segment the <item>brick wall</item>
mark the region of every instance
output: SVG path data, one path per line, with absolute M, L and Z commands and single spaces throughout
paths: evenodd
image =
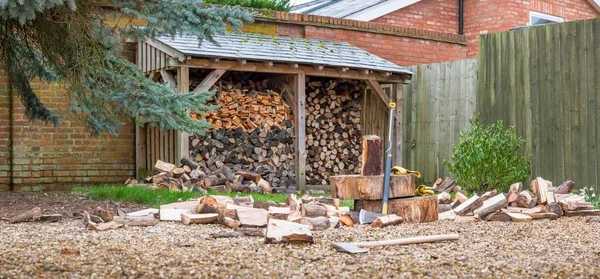
M 11 148 L 13 153 L 12 168 L 14 191 L 63 190 L 73 184 L 108 183 L 124 182 L 128 178 L 135 175 L 135 129 L 133 124 L 129 123 L 124 126 L 118 136 L 104 135 L 100 137 L 92 136 L 81 120 L 67 115 L 62 118 L 59 126 L 47 125 L 37 121 L 32 123 L 26 117 L 23 106 L 18 96 L 14 97 L 13 147 L 9 146 L 10 130 L 9 115 L 10 103 L 8 95 L 8 80 L 4 72 L 0 72 L 0 190 L 9 190 L 9 172 L 11 163 L 10 154 Z M 50 109 L 54 111 L 60 110 L 64 112 L 69 104 L 65 88 L 59 84 L 53 83 L 49 84 L 33 81 L 32 86 L 38 97 Z M 130 59 L 135 58 L 135 50 L 128 44 L 123 54 Z
M 377 22 L 412 27 L 421 29 L 455 33 L 458 31 L 458 0 L 423 0 L 407 7 L 390 13 L 375 19 L 371 22 Z

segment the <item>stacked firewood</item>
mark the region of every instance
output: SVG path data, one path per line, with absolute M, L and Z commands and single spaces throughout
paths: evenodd
M 333 175 L 360 173 L 361 130 L 360 123 L 360 84 L 356 81 L 334 80 L 317 80 L 308 82 L 306 90 L 307 94 L 306 111 L 306 134 L 307 162 L 306 171 L 308 184 L 315 185 L 327 185 L 329 177 Z
M 291 122 L 286 120 L 282 124 L 282 128 L 274 126 L 270 130 L 260 129 L 254 129 L 249 132 L 239 128 L 227 130 L 214 130 L 203 136 L 193 136 L 191 143 L 191 156 L 207 175 L 217 174 L 225 165 L 235 171 L 245 170 L 258 173 L 275 187 L 282 188 L 292 187 L 296 184 L 295 180 L 294 159 L 294 144 L 292 134 Z
M 439 214 L 439 220 L 454 220 L 458 222 L 474 222 L 479 220 L 490 221 L 512 221 L 521 222 L 536 219 L 555 219 L 565 216 L 589 216 L 600 215 L 600 210 L 595 208 L 592 204 L 586 201 L 584 196 L 571 193 L 575 185 L 573 181 L 565 181 L 557 187 L 553 186 L 552 182 L 539 177 L 530 182 L 530 190 L 523 190 L 523 183 L 516 183 L 510 186 L 509 192 L 497 194 L 495 190 L 487 192 L 480 196 L 474 195 L 469 199 L 457 186 L 449 187 L 454 182 L 447 178 L 443 183 L 440 178 L 434 185 L 434 189 L 442 192 L 438 197 L 438 209 L 443 212 Z M 454 201 L 450 202 L 450 191 L 456 191 Z
M 211 89 L 217 92 L 215 97 L 217 100 L 216 105 L 219 105 L 219 109 L 205 113 L 205 117 L 199 114 L 193 113 L 191 118 L 198 119 L 206 118 L 207 122 L 214 125 L 214 130 L 239 128 L 250 131 L 256 128 L 269 130 L 273 127 L 281 127 L 285 120 L 292 120 L 290 107 L 283 101 L 281 96 L 278 92 L 268 89 L 264 89 L 262 83 L 266 88 L 268 80 L 256 83 L 251 80 L 245 80 L 239 83 L 221 82 Z
M 211 172 L 207 174 L 208 169 L 199 165 L 190 158 L 183 158 L 181 161 L 182 165 L 178 168 L 176 165 L 158 160 L 155 165 L 155 172 L 157 173 L 146 178 L 146 182 L 151 183 L 151 188 L 166 189 L 173 191 L 187 191 L 204 192 L 207 190 L 213 190 L 219 192 L 244 192 L 271 193 L 273 189 L 268 181 L 262 178 L 260 174 L 254 172 L 241 170 L 235 171 L 223 164 L 220 169 Z

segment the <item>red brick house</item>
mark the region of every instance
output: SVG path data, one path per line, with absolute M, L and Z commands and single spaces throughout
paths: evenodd
M 291 12 L 340 18 L 354 20 L 388 24 L 462 35 L 466 35 L 467 45 L 466 58 L 472 58 L 477 56 L 478 36 L 482 34 L 507 31 L 515 27 L 594 18 L 600 17 L 600 0 L 458 0 L 323 0 L 316 0 L 294 6 Z

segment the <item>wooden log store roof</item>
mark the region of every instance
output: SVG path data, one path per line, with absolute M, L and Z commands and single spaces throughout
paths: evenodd
M 314 74 L 324 76 L 356 77 L 362 79 L 374 79 L 390 81 L 409 80 L 412 74 L 409 70 L 345 42 L 340 42 L 295 38 L 244 33 L 225 33 L 227 34 L 213 36 L 217 44 L 206 40 L 200 42 L 195 36 L 181 35 L 175 37 L 167 36 L 159 37 L 155 40 L 143 42 L 165 53 L 170 58 L 174 58 L 179 61 L 167 61 L 164 66 L 180 66 L 185 65 L 206 68 L 234 70 L 244 70 L 244 66 L 248 63 L 260 63 L 261 69 L 254 69 L 261 72 L 263 68 L 274 68 L 265 72 L 277 72 L 276 66 L 286 70 L 282 73 L 290 73 L 302 71 L 309 75 Z M 327 74 L 329 69 L 329 73 L 353 72 L 354 75 Z M 157 68 L 151 67 L 143 70 L 148 71 L 158 70 Z M 221 63 L 235 61 L 235 64 Z M 303 69 L 310 69 L 310 73 L 302 70 Z

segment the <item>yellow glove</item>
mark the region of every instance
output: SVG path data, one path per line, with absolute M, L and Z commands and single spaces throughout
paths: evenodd
M 392 173 L 396 175 L 402 175 L 415 174 L 417 178 L 420 178 L 421 176 L 420 172 L 416 171 L 413 171 L 403 168 L 399 166 L 394 166 L 391 170 Z
M 419 196 L 434 195 L 434 192 L 432 188 L 424 185 L 420 185 L 415 191 L 415 195 Z

